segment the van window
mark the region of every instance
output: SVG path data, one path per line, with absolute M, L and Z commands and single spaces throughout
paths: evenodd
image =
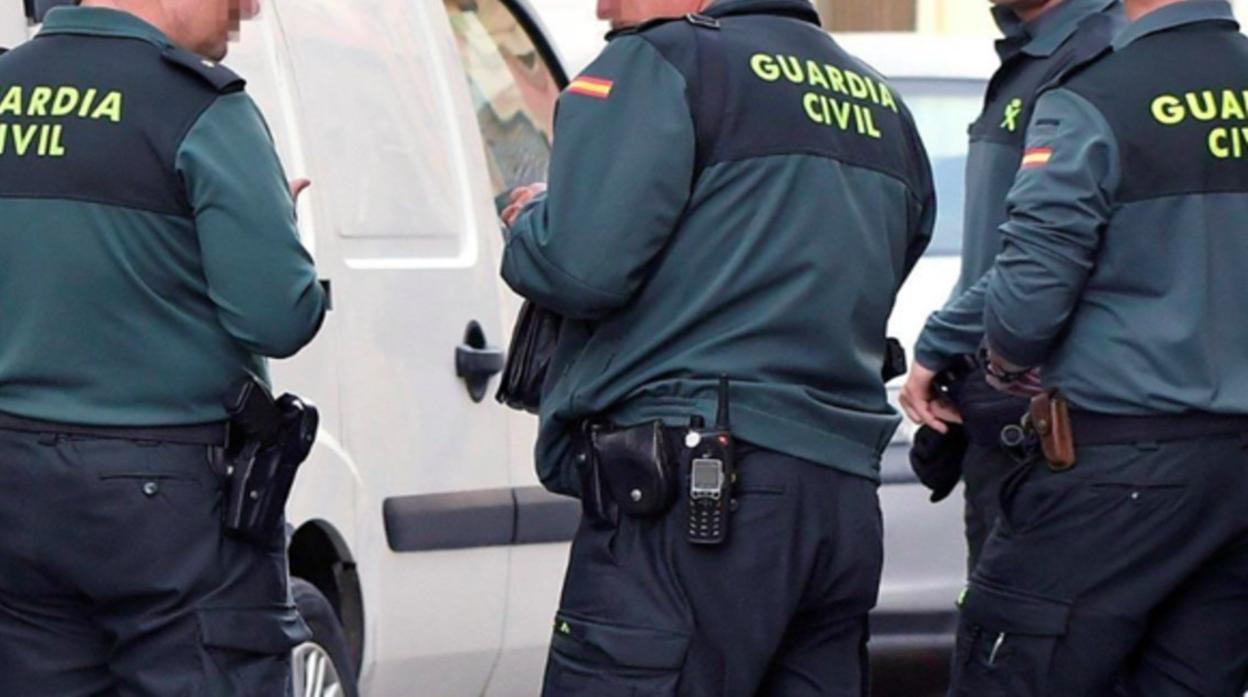
M 493 190 L 496 197 L 501 197 L 513 187 L 546 179 L 550 156 L 554 109 L 560 91 L 555 79 L 534 42 L 509 9 L 499 0 L 444 0 L 474 102 L 478 124 L 485 146 Z
M 334 199 L 335 225 L 340 235 L 349 238 L 436 238 L 460 240 L 477 232 L 466 229 L 464 212 L 470 206 L 456 137 L 454 106 L 444 87 L 445 67 L 439 62 L 427 9 L 414 0 L 376 0 L 365 4 L 337 0 L 280 0 L 276 4 L 296 77 L 299 112 L 307 142 L 315 144 L 311 158 L 319 164 L 315 185 L 320 194 Z

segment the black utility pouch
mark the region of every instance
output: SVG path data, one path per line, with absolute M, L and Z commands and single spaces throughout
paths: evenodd
M 227 534 L 263 546 L 272 545 L 284 526 L 284 512 L 299 468 L 309 455 L 315 441 L 320 415 L 315 406 L 288 394 L 275 401 L 261 383 L 250 379 L 237 385 L 226 407 L 231 415 L 230 474 L 223 524 Z
M 661 421 L 626 429 L 614 429 L 604 426 L 590 427 L 591 446 L 598 472 L 610 497 L 624 513 L 633 517 L 654 517 L 664 514 L 672 507 L 678 488 L 678 474 L 671 459 L 666 430 Z

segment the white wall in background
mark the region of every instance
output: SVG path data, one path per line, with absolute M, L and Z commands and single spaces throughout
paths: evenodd
M 4 9 L 0 9 L 0 47 L 8 48 L 16 45 L 26 39 L 26 24 L 23 3 L 19 2 L 6 2 Z
M 987 0 L 918 0 L 917 15 L 917 27 L 920 32 L 945 35 L 994 36 L 998 33 L 990 14 L 990 8 Z
M 531 0 L 553 36 L 569 73 L 574 76 L 601 50 L 608 25 L 595 19 L 596 0 Z M 917 22 L 919 32 L 942 35 L 985 37 L 997 37 L 999 33 L 991 18 L 988 0 L 917 0 Z M 1243 22 L 1248 22 L 1248 0 L 1232 0 L 1237 15 Z
M 547 29 L 553 37 L 570 77 L 577 75 L 601 50 L 605 44 L 604 37 L 609 30 L 607 23 L 596 20 L 596 0 L 531 0 Z

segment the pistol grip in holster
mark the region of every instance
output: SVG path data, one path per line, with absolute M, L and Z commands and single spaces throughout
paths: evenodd
M 231 443 L 229 454 L 232 464 L 223 522 L 225 530 L 230 535 L 262 545 L 273 545 L 284 525 L 284 512 L 299 468 L 310 454 L 319 424 L 319 413 L 315 406 L 289 394 L 275 401 L 258 381 L 250 380 L 238 388 L 235 399 L 226 404 L 231 416 Z

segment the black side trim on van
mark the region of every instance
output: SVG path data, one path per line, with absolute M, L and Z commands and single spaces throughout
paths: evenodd
M 920 610 L 899 612 L 877 609 L 871 613 L 871 637 L 870 648 L 873 679 L 872 683 L 876 694 L 903 695 L 943 694 L 948 685 L 958 617 L 951 602 L 947 611 L 924 611 Z
M 556 495 L 536 486 L 386 498 L 383 505 L 384 522 L 389 548 L 396 552 L 419 552 L 468 549 L 482 547 L 557 543 L 572 541 L 580 521 L 580 501 Z M 893 446 L 884 453 L 883 485 L 906 485 L 919 483 L 909 466 L 907 447 Z
M 579 500 L 552 494 L 540 486 L 512 490 L 515 497 L 517 509 L 515 540 L 513 544 L 541 544 L 572 541 L 579 526 L 581 517 L 581 504 Z
M 885 451 L 882 457 L 881 468 L 881 479 L 884 486 L 920 484 L 920 481 L 910 465 L 909 456 L 910 449 L 908 445 L 899 445 L 895 444 L 889 446 Z
M 518 489 L 500 489 L 389 498 L 383 502 L 383 513 L 388 545 L 394 552 L 422 552 L 499 546 L 571 542 L 580 523 L 580 501 L 551 494 L 538 486 Z

